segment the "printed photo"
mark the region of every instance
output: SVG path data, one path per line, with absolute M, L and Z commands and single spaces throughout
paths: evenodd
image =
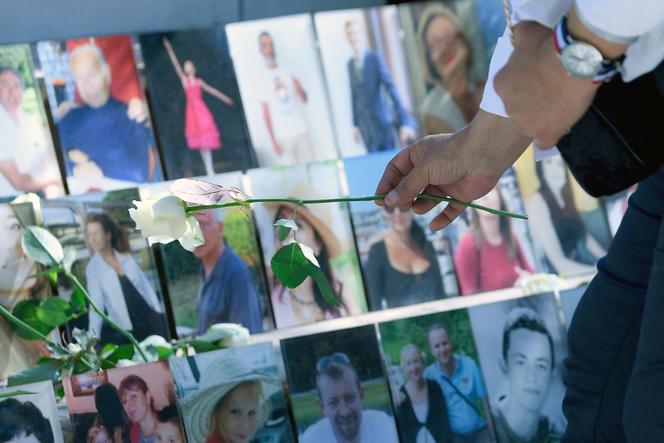
M 365 202 L 351 202 L 350 207 L 358 251 L 360 256 L 369 305 L 372 310 L 402 306 L 455 296 L 459 294 L 454 268 L 452 251 L 444 231 L 433 232 L 428 228 L 429 222 L 440 212 L 435 210 L 425 215 L 419 215 L 396 208 L 379 207 L 373 201 Z M 350 196 L 356 197 L 373 195 L 377 184 L 386 165 L 393 156 L 389 151 L 344 160 L 344 168 Z
M 0 435 L 3 441 L 10 442 L 63 443 L 63 436 L 52 383 L 48 381 L 44 381 L 0 389 Z
M 148 34 L 140 37 L 155 124 L 162 150 L 164 167 L 170 179 L 205 175 L 210 176 L 216 173 L 247 169 L 257 164 L 245 124 L 244 114 L 226 37 L 223 26 L 209 29 L 163 34 Z
M 209 352 L 190 357 L 170 360 L 188 443 L 207 443 L 226 442 L 230 443 L 259 442 L 289 443 L 294 441 L 282 382 L 279 377 L 275 356 L 275 351 L 271 343 L 264 343 L 253 346 L 238 347 Z
M 628 201 L 631 196 L 636 190 L 638 184 L 634 184 L 629 189 L 614 195 L 603 198 L 604 208 L 606 212 L 610 230 L 612 236 L 615 236 L 625 213 L 628 207 Z
M 569 329 L 575 311 L 581 299 L 587 288 L 585 285 L 572 289 L 561 291 L 559 295 L 560 304 L 566 328 Z
M 559 320 L 555 297 L 550 293 L 469 308 L 469 312 L 490 400 L 494 425 L 499 442 L 527 441 L 543 443 L 560 440 L 567 424 L 562 412 L 562 402 L 565 390 L 562 380 L 563 361 L 568 353 L 562 333 L 563 328 Z
M 281 345 L 290 391 L 291 404 L 300 443 L 341 443 L 351 441 L 362 443 L 378 442 L 395 443 L 399 441 L 391 407 L 389 390 L 387 386 L 380 356 L 380 352 L 374 325 L 360 327 L 282 340 Z
M 35 77 L 29 45 L 0 46 L 0 201 L 9 200 L 18 195 L 29 192 L 33 192 L 47 198 L 57 197 L 64 194 L 64 189 L 57 159 L 43 103 L 43 99 L 38 82 Z
M 542 268 L 542 256 L 533 244 L 526 220 L 505 217 L 473 208 L 469 208 L 449 226 L 443 230 L 453 250 L 455 266 L 462 296 L 517 286 L 525 279 Z M 520 214 L 526 214 L 516 178 L 512 170 L 508 170 L 493 189 L 485 196 L 475 200 L 477 204 L 494 209 L 504 210 Z
M 315 41 L 312 19 L 309 15 L 297 15 L 287 17 L 235 23 L 226 27 L 232 57 L 235 68 L 250 136 L 257 155 L 259 166 L 287 165 L 300 164 L 337 157 L 336 145 L 323 76 Z
M 138 76 L 131 37 L 127 36 L 95 37 L 63 41 L 45 41 L 35 44 L 40 67 L 43 72 L 50 105 L 64 159 L 68 186 L 71 194 L 127 188 L 137 184 L 162 180 L 160 160 L 152 132 L 148 107 Z
M 390 383 L 401 443 L 418 443 L 423 441 L 487 443 L 493 441 L 489 404 L 486 390 L 480 367 L 467 310 L 456 310 L 424 316 L 387 322 L 379 324 L 384 358 Z
M 366 302 L 347 204 L 333 203 L 300 207 L 295 211 L 295 205 L 288 203 L 266 203 L 252 205 L 253 215 L 258 229 L 271 296 L 272 309 L 277 327 L 281 328 L 366 312 Z M 342 195 L 336 161 L 330 161 L 290 167 L 254 169 L 248 172 L 251 187 L 249 194 L 256 198 L 289 197 L 303 199 L 333 198 Z M 286 219 L 294 217 L 299 228 L 296 234 L 297 239 L 312 249 L 323 273 L 331 285 L 340 303 L 337 307 L 325 301 L 319 288 L 310 277 L 295 289 L 287 288 L 280 283 L 271 270 L 270 261 L 277 249 L 294 239 L 292 233 L 282 241 L 278 240 L 275 222 L 280 219 Z
M 569 276 L 594 272 L 597 260 L 605 255 L 611 240 L 611 236 L 605 213 L 598 200 L 586 194 L 574 179 L 559 155 L 550 156 L 540 161 L 535 161 L 533 150 L 529 148 L 517 161 L 514 166 L 519 182 L 526 212 L 529 216 L 528 222 L 535 243 L 540 246 L 544 254 L 549 272 Z
M 254 334 L 274 328 L 267 288 L 266 279 L 253 220 L 240 207 L 195 212 L 206 242 L 190 253 L 177 242 L 160 245 L 161 259 L 164 269 L 178 337 L 204 333 L 214 323 L 239 323 Z M 242 173 L 226 173 L 200 179 L 230 188 L 242 189 Z M 141 187 L 140 194 L 143 199 L 170 190 L 171 181 Z
M 133 200 L 139 200 L 138 189 L 134 189 L 82 195 L 44 201 L 42 205 L 46 227 L 59 239 L 63 246 L 74 248 L 77 258 L 72 271 L 88 290 L 96 305 L 125 330 L 130 330 L 139 341 L 151 335 L 159 335 L 169 340 L 170 336 L 163 297 L 153 254 L 146 241 L 136 229 L 135 225 L 128 212 Z M 86 330 L 100 338 L 99 347 L 109 342 L 118 345 L 127 343 L 127 339 L 102 319 L 100 315 L 90 309 L 87 315 L 70 322 L 69 328 L 77 327 Z M 71 294 L 74 288 L 71 282 L 63 278 L 59 282 L 59 294 L 66 298 Z
M 459 1 L 411 3 L 399 6 L 400 19 L 411 70 L 412 82 L 416 105 L 424 135 L 457 131 L 466 125 L 478 111 L 487 77 L 490 58 L 497 39 L 503 34 L 505 26 L 502 6 L 498 0 L 481 1 L 457 0 Z
M 42 269 L 40 265 L 32 261 L 24 254 L 21 242 L 25 227 L 37 224 L 32 203 L 0 204 L 0 304 L 9 311 L 13 310 L 17 304 L 25 301 L 42 299 L 50 294 L 48 277 L 33 277 Z M 38 342 L 24 340 L 17 335 L 12 326 L 4 317 L 0 317 L 0 379 L 4 379 L 15 373 L 32 366 L 45 354 L 46 350 L 41 347 Z
M 89 376 L 86 374 L 62 379 L 68 411 L 74 428 L 74 442 L 80 443 L 124 442 L 135 443 L 186 443 L 185 434 L 175 399 L 175 391 L 171 371 L 167 361 L 160 361 L 124 368 L 117 368 L 106 371 L 105 382 L 94 385 L 93 393 L 85 396 L 75 396 L 73 387 L 82 383 L 77 380 Z
M 416 140 L 420 136 L 406 54 L 400 31 L 399 14 L 395 5 L 379 8 L 346 10 L 318 13 L 314 16 L 316 28 L 334 120 L 337 138 L 342 156 L 360 155 L 364 153 L 398 149 Z

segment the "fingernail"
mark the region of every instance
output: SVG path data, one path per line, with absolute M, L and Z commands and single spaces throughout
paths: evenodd
M 386 203 L 391 206 L 396 205 L 398 199 L 398 195 L 396 191 L 397 190 L 392 190 L 386 195 L 385 200 Z

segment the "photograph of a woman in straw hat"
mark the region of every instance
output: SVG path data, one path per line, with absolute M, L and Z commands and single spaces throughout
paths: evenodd
M 281 328 L 366 312 L 366 302 L 347 204 L 335 204 L 300 206 L 295 213 L 293 205 L 278 203 L 252 206 L 259 234 L 271 292 L 272 307 L 276 325 Z M 342 193 L 336 162 L 323 162 L 291 167 L 273 168 L 263 168 L 249 171 L 252 195 L 263 198 L 290 196 L 299 199 L 313 199 L 337 197 Z M 336 307 L 326 303 L 312 279 L 308 278 L 297 289 L 284 288 L 271 272 L 270 261 L 276 250 L 294 239 L 312 248 L 324 274 L 331 283 L 335 292 L 341 303 Z M 290 234 L 282 241 L 278 240 L 274 223 L 279 219 L 286 219 L 294 217 L 299 229 L 294 234 Z
M 198 355 L 194 357 L 171 360 L 178 397 L 188 441 L 192 443 L 211 443 L 288 442 L 293 441 L 282 389 L 274 359 L 272 344 L 266 343 L 248 347 L 227 349 Z

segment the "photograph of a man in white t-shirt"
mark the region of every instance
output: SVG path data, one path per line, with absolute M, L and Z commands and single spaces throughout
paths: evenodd
M 262 31 L 259 35 L 258 40 L 260 53 L 264 57 L 266 72 L 263 92 L 260 98 L 264 122 L 272 144 L 273 150 L 272 155 L 275 164 L 296 164 L 308 162 L 314 160 L 313 148 L 303 107 L 308 103 L 307 93 L 298 77 L 287 67 L 277 64 L 273 38 L 267 31 Z

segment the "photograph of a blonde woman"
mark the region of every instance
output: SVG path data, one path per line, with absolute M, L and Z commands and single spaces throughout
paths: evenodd
M 21 301 L 41 299 L 48 294 L 48 281 L 32 277 L 39 271 L 39 265 L 32 261 L 24 254 L 21 244 L 21 240 L 25 227 L 36 224 L 32 204 L 25 203 L 12 205 L 6 204 L 0 205 L 0 304 L 6 309 L 10 311 Z M 24 340 L 18 336 L 6 319 L 3 316 L 0 320 L 0 356 L 0 380 L 14 373 L 32 365 L 44 355 L 45 349 L 41 350 L 37 343 Z
M 343 203 L 298 207 L 296 213 L 292 204 L 272 203 L 261 205 L 254 205 L 252 209 L 259 233 L 271 294 L 272 309 L 277 327 L 286 327 L 366 312 L 366 301 L 347 206 Z M 334 162 L 322 162 L 286 168 L 272 169 L 265 168 L 249 171 L 251 195 L 264 198 L 289 196 L 294 198 L 307 199 L 338 197 L 341 192 L 337 166 Z M 293 240 L 293 233 L 283 240 L 277 238 L 277 229 L 273 224 L 280 219 L 288 219 L 294 216 L 299 228 L 294 234 L 296 240 L 305 244 L 312 249 L 339 302 L 336 307 L 325 301 L 318 287 L 309 276 L 299 287 L 293 289 L 285 287 L 271 272 L 270 261 L 276 250 Z

